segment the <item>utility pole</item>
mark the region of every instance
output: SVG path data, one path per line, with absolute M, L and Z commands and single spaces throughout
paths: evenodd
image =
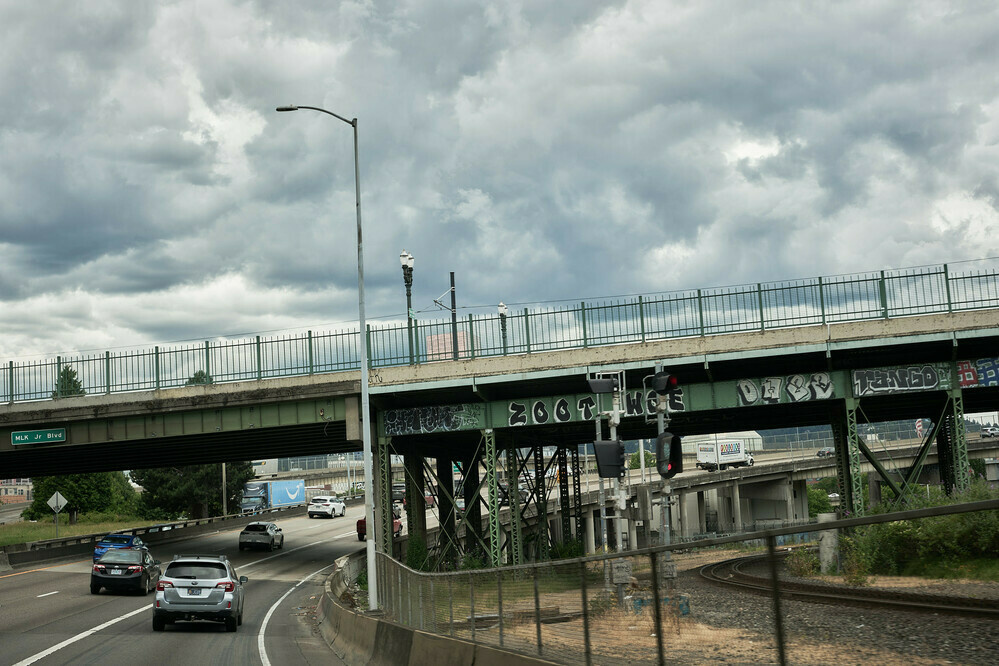
M 459 353 L 458 340 L 458 332 L 456 310 L 455 277 L 453 270 L 450 275 L 451 308 L 452 330 L 452 344 L 453 360 L 458 360 Z

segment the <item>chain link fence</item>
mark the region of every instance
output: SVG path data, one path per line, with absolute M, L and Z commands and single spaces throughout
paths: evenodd
M 408 627 L 566 664 L 654 664 L 723 661 L 742 663 L 829 663 L 828 641 L 812 640 L 830 613 L 848 612 L 823 605 L 843 602 L 827 596 L 837 584 L 857 585 L 873 598 L 898 598 L 899 592 L 879 590 L 868 577 L 873 563 L 859 553 L 859 535 L 876 540 L 928 524 L 922 518 L 957 516 L 970 524 L 999 524 L 999 499 L 944 506 L 686 542 L 636 551 L 481 570 L 428 573 L 414 570 L 381 553 L 377 560 L 384 618 Z M 902 663 L 907 654 L 926 654 L 923 640 L 910 640 L 912 648 L 875 646 L 870 654 L 881 654 L 882 663 Z M 967 618 L 962 625 L 975 632 L 999 618 L 999 590 L 994 590 L 989 620 Z M 791 610 L 782 610 L 787 593 L 801 600 L 808 594 L 826 594 Z M 847 662 L 865 653 L 838 646 Z M 946 612 L 944 597 L 939 597 L 937 611 Z M 935 615 L 926 614 L 929 622 L 940 621 Z

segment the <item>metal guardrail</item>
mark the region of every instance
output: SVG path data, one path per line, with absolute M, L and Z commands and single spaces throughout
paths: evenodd
M 458 323 L 458 359 L 468 359 L 770 329 L 952 312 L 999 307 L 999 257 L 978 261 L 636 296 L 608 301 L 536 307 L 509 314 L 472 314 Z M 0 402 L 43 400 L 82 394 L 100 394 L 179 387 L 195 382 L 214 383 L 309 375 L 359 369 L 359 334 L 354 330 L 270 336 L 237 340 L 219 339 L 177 346 L 87 354 L 17 362 L 12 360 L 0 368 Z M 407 324 L 367 327 L 365 342 L 372 367 L 401 366 L 411 362 Z M 419 364 L 453 359 L 450 319 L 415 321 L 413 359 Z

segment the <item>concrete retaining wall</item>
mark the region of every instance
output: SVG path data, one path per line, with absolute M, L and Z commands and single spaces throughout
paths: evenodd
M 553 666 L 552 662 L 491 647 L 416 630 L 381 618 L 376 613 L 368 614 L 358 612 L 342 601 L 355 572 L 363 567 L 365 555 L 363 551 L 337 561 L 337 568 L 326 580 L 325 590 L 317 606 L 317 617 L 321 634 L 337 656 L 351 666 L 494 666 Z

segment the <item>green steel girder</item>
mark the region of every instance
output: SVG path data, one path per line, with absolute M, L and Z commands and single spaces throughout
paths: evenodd
M 376 462 L 377 468 L 377 478 L 373 484 L 376 499 L 375 510 L 375 520 L 379 526 L 376 536 L 376 548 L 392 557 L 393 553 L 393 517 L 391 497 L 391 438 L 378 437 Z M 367 538 L 372 538 L 369 533 Z
M 951 412 L 952 426 L 950 441 L 950 461 L 952 466 L 954 487 L 958 492 L 967 490 L 971 482 L 970 465 L 968 456 L 966 435 L 964 423 L 963 399 L 960 388 L 950 391 Z
M 560 518 L 562 534 L 562 542 L 566 543 L 571 540 L 571 498 L 569 495 L 569 481 L 568 476 L 567 453 L 565 445 L 560 445 L 557 450 L 557 462 L 559 493 L 559 500 Z
M 550 540 L 547 517 L 547 495 L 545 479 L 546 470 L 543 459 L 543 446 L 536 443 L 533 448 L 535 475 L 535 498 L 537 514 L 536 527 L 536 546 L 537 550 L 536 557 L 537 561 L 549 561 Z
M 492 429 L 487 429 L 482 433 L 485 444 L 485 456 L 486 480 L 488 492 L 488 507 L 489 547 L 488 551 L 492 567 L 497 567 L 501 565 L 500 503 L 499 489 L 496 469 L 498 460 L 497 455 L 495 434 Z M 515 487 L 510 486 L 508 481 L 509 494 L 515 494 Z
M 855 516 L 864 515 L 862 481 L 860 471 L 860 453 L 856 414 L 857 400 L 847 397 L 842 415 L 833 419 L 832 425 L 837 466 L 837 477 L 840 496 L 840 512 Z
M 583 543 L 584 540 L 583 532 L 584 528 L 583 521 L 582 501 L 580 480 L 581 474 L 578 446 L 573 446 L 571 459 L 572 467 L 573 488 L 574 500 L 574 514 L 576 539 Z
M 522 519 L 520 511 L 520 495 L 519 488 L 520 470 L 517 461 L 516 449 L 511 446 L 506 449 L 507 463 L 507 477 L 510 511 L 510 563 L 514 565 L 523 564 L 523 551 L 521 527 Z M 512 480 L 509 476 L 512 469 L 514 473 Z

